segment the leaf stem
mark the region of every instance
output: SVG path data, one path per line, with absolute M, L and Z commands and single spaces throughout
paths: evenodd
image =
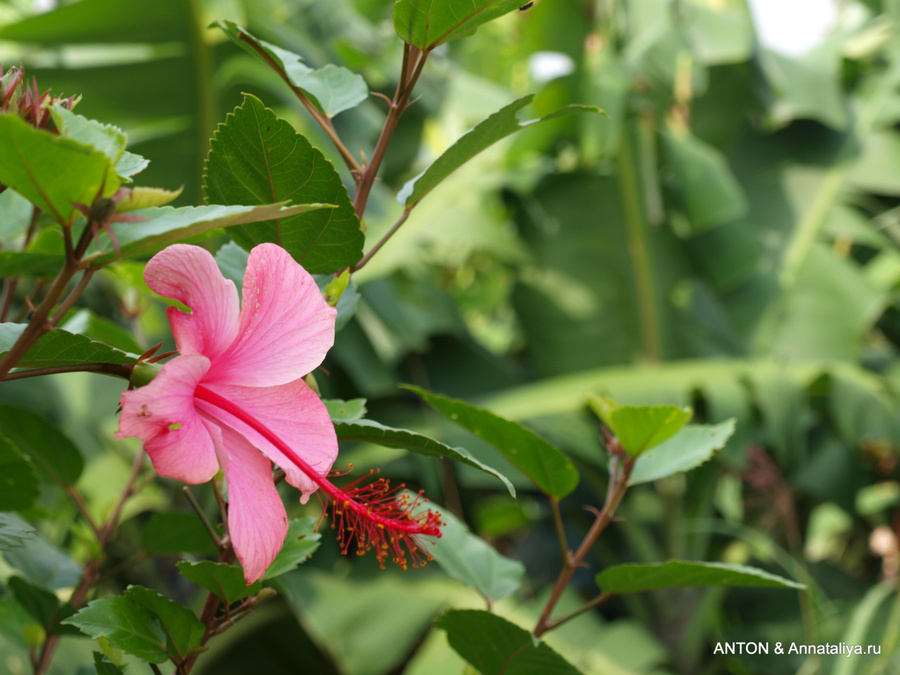
M 564 564 L 571 561 L 572 553 L 569 547 L 559 506 L 559 500 L 551 496 L 549 499 L 555 529 L 561 553 L 563 557 Z
M 207 532 L 217 547 L 220 551 L 223 547 L 223 541 L 220 537 L 204 512 L 202 508 L 193 495 L 188 486 L 184 485 L 182 489 L 183 493 L 198 516 Z
M 371 259 L 400 228 L 405 223 L 409 216 L 412 207 L 406 207 L 400 217 L 388 231 L 357 263 L 350 267 L 351 273 L 357 271 L 366 265 Z

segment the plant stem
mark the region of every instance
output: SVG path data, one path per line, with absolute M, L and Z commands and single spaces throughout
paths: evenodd
M 545 632 L 556 628 L 590 610 L 606 602 L 613 595 L 605 593 L 602 593 L 575 610 L 565 615 L 554 620 L 548 620 L 545 628 Z
M 406 221 L 411 211 L 411 207 L 406 207 L 400 217 L 383 237 L 355 264 L 349 268 L 351 272 L 356 272 L 367 264 L 371 259 L 383 246 L 400 228 Z
M 623 460 L 621 470 L 615 480 L 615 486 L 607 495 L 603 510 L 598 513 L 594 522 L 578 549 L 571 558 L 564 560 L 563 567 L 552 590 L 550 597 L 533 632 L 534 637 L 539 637 L 560 623 L 551 619 L 552 612 L 572 578 L 575 572 L 579 568 L 600 535 L 611 521 L 628 488 L 628 482 L 634 463 L 634 459 L 629 457 Z M 565 621 L 572 617 L 564 617 Z
M 2 300 L 0 300 L 0 322 L 6 321 L 13 301 L 16 289 L 19 283 L 20 279 L 16 278 L 5 278 L 3 285 Z M 33 206 L 32 211 L 32 215 L 26 233 L 23 245 L 21 250 L 25 251 L 36 233 L 39 216 L 41 212 L 37 206 Z
M 130 380 L 133 364 L 90 363 L 66 366 L 58 366 L 28 369 L 9 373 L 4 377 L 0 378 L 1 382 L 62 373 L 81 372 L 91 372 L 107 374 Z
M 550 504 L 553 518 L 554 526 L 560 548 L 563 558 L 564 564 L 568 563 L 572 557 L 572 553 L 569 547 L 559 506 L 559 500 L 554 497 L 549 497 Z
M 219 550 L 223 547 L 223 541 L 219 536 L 214 527 L 207 517 L 202 508 L 193 495 L 188 486 L 183 486 L 182 490 L 190 504 L 200 519 L 207 532 Z

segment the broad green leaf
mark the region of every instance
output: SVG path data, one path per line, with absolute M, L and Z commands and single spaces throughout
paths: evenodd
M 181 561 L 175 564 L 181 575 L 214 593 L 228 604 L 259 592 L 263 584 L 259 581 L 249 586 L 245 582 L 242 569 L 238 566 L 206 561 L 195 562 Z
M 146 169 L 150 162 L 149 160 L 137 154 L 125 151 L 116 164 L 115 171 L 122 180 L 127 183 L 133 182 L 129 178 L 135 175 Z M 118 210 L 123 211 L 120 202 Z M 146 204 L 148 206 L 157 204 Z M 144 188 L 147 189 L 155 189 L 153 188 Z
M 764 571 L 756 568 L 740 565 L 721 563 L 670 560 L 662 563 L 620 565 L 608 568 L 596 576 L 596 582 L 603 592 L 612 595 L 634 593 L 667 588 L 676 588 L 693 586 L 756 587 L 767 587 L 790 588 L 804 590 L 804 585 Z
M 412 208 L 426 195 L 444 179 L 473 157 L 500 140 L 518 131 L 543 121 L 584 112 L 601 112 L 598 108 L 580 105 L 569 105 L 541 118 L 527 121 L 519 121 L 517 114 L 533 101 L 535 95 L 531 94 L 514 101 L 478 124 L 461 137 L 423 172 L 406 183 L 398 194 L 397 200 L 408 208 Z
M 22 547 L 25 541 L 34 537 L 37 531 L 34 528 L 14 513 L 4 513 L 0 512 L 0 551 L 6 551 L 15 547 Z
M 68 332 L 82 335 L 90 339 L 128 353 L 139 354 L 144 351 L 131 334 L 111 321 L 102 317 L 87 309 L 83 309 L 74 313 L 61 324 L 60 328 Z
M 94 652 L 93 655 L 95 668 L 97 675 L 124 675 L 123 670 L 109 660 L 101 652 Z
M 230 229 L 228 233 L 237 243 L 248 250 L 260 242 L 273 242 L 283 246 L 309 271 L 315 273 L 332 273 L 359 261 L 365 238 L 346 189 L 333 165 L 285 120 L 279 118 L 256 97 L 246 94 L 244 102 L 220 124 L 212 141 L 204 176 L 207 201 L 213 204 L 265 204 L 286 200 L 289 204 L 319 203 L 336 205 L 336 208 L 305 214 L 286 214 L 278 219 Z
M 333 423 L 351 423 L 363 419 L 366 413 L 366 399 L 362 398 L 346 400 L 338 399 L 322 399 L 325 406 Z
M 444 572 L 478 591 L 489 600 L 493 602 L 509 596 L 520 589 L 525 572 L 525 566 L 520 562 L 503 556 L 486 542 L 471 532 L 466 525 L 448 511 L 430 502 L 419 507 L 418 511 L 431 510 L 439 512 L 444 522 L 441 538 L 427 542 L 425 549 Z
M 38 586 L 54 591 L 75 586 L 81 577 L 83 569 L 65 550 L 51 543 L 40 535 L 23 541 L 21 546 L 7 549 L 3 555 L 6 562 L 28 580 Z
M 329 64 L 319 69 L 313 69 L 303 63 L 302 57 L 268 42 L 257 38 L 232 21 L 220 20 L 211 24 L 222 29 L 233 42 L 257 58 L 263 59 L 260 50 L 270 57 L 276 66 L 282 70 L 292 85 L 300 89 L 320 111 L 330 118 L 343 111 L 356 107 L 368 97 L 369 91 L 362 76 L 342 67 Z
M 125 592 L 124 597 L 151 613 L 160 623 L 166 636 L 166 646 L 170 655 L 184 656 L 188 651 L 199 645 L 206 629 L 193 612 L 176 602 L 156 592 L 140 586 L 130 586 Z
M 746 214 L 748 208 L 747 198 L 732 172 L 725 158 L 718 150 L 689 134 L 671 130 L 662 134 L 663 144 L 674 174 L 692 231 L 697 233 Z
M 590 395 L 588 399 L 589 405 L 618 439 L 623 449 L 632 457 L 636 457 L 673 436 L 691 419 L 692 411 L 689 407 L 661 406 L 643 406 L 639 407 L 623 406 L 608 397 L 601 397 Z
M 452 648 L 483 675 L 581 675 L 579 671 L 545 643 L 537 641 L 528 631 L 493 613 L 479 610 L 448 610 L 435 621 L 435 627 L 446 631 L 448 641 Z
M 41 209 L 51 215 L 58 223 L 69 225 L 77 215 L 73 203 L 91 204 L 98 195 L 109 196 L 120 186 L 113 162 L 103 153 L 91 147 L 46 131 L 36 129 L 17 117 L 4 113 L 0 117 L 0 182 L 15 190 Z
M 424 50 L 430 50 L 441 44 L 472 33 L 478 26 L 516 10 L 523 4 L 520 0 L 398 0 L 394 6 L 393 21 L 396 32 L 403 41 Z
M 28 456 L 41 473 L 63 486 L 74 485 L 83 470 L 84 462 L 79 450 L 71 440 L 43 417 L 8 404 L 0 404 L 0 433 L 4 436 L 22 452 Z
M 158 207 L 136 210 L 131 214 L 147 218 L 149 222 L 131 223 L 115 223 L 111 224 L 120 245 L 121 258 L 126 258 L 151 255 L 171 244 L 221 228 L 229 228 L 274 218 L 286 218 L 321 209 L 331 210 L 327 204 L 299 204 L 292 206 L 266 203 L 258 206 L 235 205 L 231 206 L 217 205 L 175 208 L 171 207 Z M 120 259 L 110 239 L 103 237 L 105 244 L 97 257 L 92 261 L 94 266 L 105 265 Z
M 128 194 L 121 200 L 117 204 L 117 212 L 127 212 L 146 208 L 164 206 L 173 201 L 183 193 L 183 187 L 176 190 L 168 190 L 161 188 L 139 187 L 129 188 Z
M 142 530 L 141 546 L 143 550 L 153 555 L 169 555 L 187 553 L 214 555 L 218 554 L 218 549 L 196 514 L 192 512 L 164 512 L 153 514 Z
M 291 571 L 304 562 L 317 550 L 320 544 L 321 534 L 316 531 L 318 520 L 311 517 L 289 521 L 289 529 L 283 546 L 265 573 L 263 579 L 269 580 Z
M 0 510 L 8 511 L 25 509 L 33 505 L 40 493 L 39 482 L 31 462 L 12 442 L 0 433 Z
M 634 485 L 659 479 L 681 472 L 688 471 L 709 460 L 716 451 L 722 449 L 735 431 L 736 420 L 732 419 L 717 425 L 687 425 L 674 436 L 639 456 L 636 461 L 629 479 L 629 484 Z
M 72 112 L 58 102 L 50 107 L 52 117 L 60 136 L 70 139 L 99 151 L 108 157 L 114 167 L 123 156 L 127 142 L 127 137 L 121 129 L 82 116 Z
M 96 363 L 126 364 L 135 362 L 136 358 L 102 343 L 93 341 L 87 337 L 57 328 L 41 337 L 15 366 L 25 368 L 73 365 Z M 0 356 L 11 348 L 24 328 L 24 324 L 0 323 Z
M 495 469 L 479 461 L 464 448 L 458 447 L 454 448 L 421 434 L 408 430 L 388 427 L 372 420 L 360 419 L 352 422 L 335 422 L 335 429 L 339 441 L 349 441 L 368 442 L 387 447 L 400 448 L 417 454 L 434 457 L 445 457 L 471 466 L 496 477 L 505 485 L 511 496 L 515 497 L 515 488 L 507 478 Z
M 518 423 L 498 416 L 491 412 L 458 400 L 431 393 L 410 385 L 403 385 L 407 389 L 414 392 L 441 414 L 489 443 L 526 475 L 545 493 L 558 499 L 570 494 L 578 484 L 579 477 L 577 469 L 564 453 L 534 432 Z
M 75 626 L 87 635 L 95 639 L 101 637 L 107 638 L 110 644 L 151 663 L 164 663 L 168 658 L 165 630 L 156 616 L 128 598 L 120 596 L 109 596 L 102 599 L 92 601 L 73 616 L 66 619 L 64 623 Z
M 61 269 L 65 262 L 64 256 L 49 253 L 10 251 L 0 251 L 0 277 L 10 278 L 19 277 L 33 277 L 46 278 L 55 276 Z
M 18 576 L 12 576 L 7 582 L 10 590 L 19 603 L 31 616 L 35 618 L 47 634 L 58 634 L 79 635 L 78 630 L 70 626 L 61 625 L 61 621 L 75 613 L 74 608 L 67 603 L 62 603 L 55 594 Z

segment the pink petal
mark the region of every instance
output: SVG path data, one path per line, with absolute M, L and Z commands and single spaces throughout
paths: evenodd
M 227 349 L 238 332 L 239 318 L 239 301 L 237 291 L 233 283 L 223 277 L 210 253 L 201 247 L 191 245 L 177 244 L 168 247 L 153 257 L 147 264 L 144 275 L 146 283 L 157 294 L 177 300 L 191 309 L 192 313 L 185 313 L 171 306 L 168 310 L 169 320 L 178 350 L 183 354 L 202 354 L 210 359 L 214 359 Z
M 335 431 L 326 408 L 317 395 L 300 379 L 288 384 L 272 387 L 248 387 L 220 384 L 210 385 L 204 383 L 209 389 L 224 397 L 266 426 L 277 436 L 300 454 L 321 475 L 329 471 L 337 455 L 338 447 Z M 317 488 L 316 484 L 310 479 L 274 446 L 261 435 L 232 415 L 203 401 L 197 401 L 197 406 L 210 416 L 222 421 L 242 434 L 271 460 L 285 471 L 287 482 L 301 490 L 301 502 L 305 503 Z
M 261 578 L 281 548 L 288 530 L 287 515 L 283 504 L 274 485 L 271 463 L 239 433 L 216 420 L 206 419 L 218 455 L 223 469 L 228 491 L 228 530 L 235 553 L 243 568 L 245 580 L 250 584 Z
M 194 389 L 209 369 L 210 361 L 202 355 L 189 355 L 176 358 L 166 364 L 151 383 L 136 390 L 123 392 L 121 399 L 122 411 L 116 438 L 137 437 L 141 439 L 155 469 L 159 475 L 195 484 L 210 480 L 217 472 L 219 467 L 211 439 L 194 406 Z
M 215 360 L 208 381 L 251 386 L 268 386 L 284 384 L 304 376 L 320 365 L 334 341 L 334 326 L 336 311 L 325 302 L 313 278 L 282 248 L 273 244 L 260 244 L 251 251 L 243 285 L 243 294 L 239 333 L 227 351 Z

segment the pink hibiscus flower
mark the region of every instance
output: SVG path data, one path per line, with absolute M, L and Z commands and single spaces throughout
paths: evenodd
M 248 584 L 262 577 L 282 545 L 288 529 L 286 511 L 274 485 L 271 461 L 284 470 L 287 482 L 300 490 L 303 504 L 319 487 L 334 504 L 331 517 L 345 554 L 353 540 L 359 553 L 373 548 L 381 563 L 389 556 L 405 568 L 407 552 L 415 565 L 421 561 L 419 535 L 440 536 L 440 517 L 431 510 L 412 515 L 421 498 L 399 497 L 384 480 L 337 489 L 326 477 L 339 450 L 334 429 L 325 406 L 302 378 L 318 366 L 333 343 L 336 311 L 324 301 L 313 278 L 279 246 L 264 243 L 251 251 L 244 280 L 242 306 L 233 283 L 223 278 L 211 254 L 197 246 L 173 245 L 153 257 L 145 268 L 145 280 L 152 290 L 192 308 L 189 314 L 170 306 L 168 317 L 180 355 L 167 363 L 148 386 L 122 393 L 122 412 L 117 438 L 139 437 L 158 474 L 193 484 L 209 481 L 222 468 L 228 492 L 227 532 Z

